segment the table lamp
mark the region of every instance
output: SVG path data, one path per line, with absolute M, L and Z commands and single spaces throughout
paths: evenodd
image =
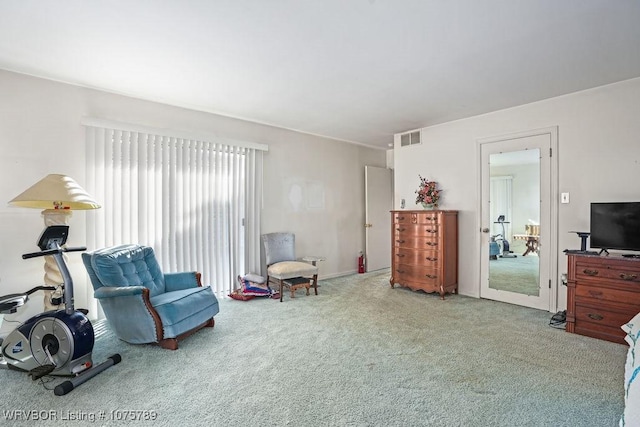
M 101 206 L 73 179 L 64 175 L 56 174 L 50 174 L 34 184 L 29 188 L 8 203 L 12 206 L 43 209 L 42 214 L 46 227 L 53 225 L 68 225 L 68 220 L 72 214 L 72 210 L 80 210 L 97 209 Z M 45 272 L 44 281 L 47 286 L 59 286 L 62 282 L 62 277 L 57 265 L 52 256 L 45 256 Z M 45 308 L 49 307 L 49 298 L 45 297 Z

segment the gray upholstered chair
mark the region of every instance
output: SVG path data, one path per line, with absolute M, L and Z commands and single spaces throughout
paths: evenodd
M 318 295 L 317 282 L 318 267 L 308 263 L 296 260 L 295 251 L 295 235 L 292 233 L 281 232 L 277 233 L 271 233 L 262 235 L 262 239 L 264 246 L 267 269 L 267 284 L 272 279 L 276 279 L 279 286 L 280 300 L 282 303 L 283 293 L 283 287 L 287 279 L 300 278 L 308 278 L 311 286 L 313 287 L 316 295 Z
M 101 249 L 81 255 L 94 289 L 94 297 L 100 302 L 106 317 L 116 336 L 124 341 L 135 344 L 146 343 L 156 343 L 162 347 L 174 350 L 178 348 L 178 339 L 182 339 L 203 327 L 214 327 L 214 317 L 219 311 L 218 301 L 209 286 L 201 286 L 201 274 L 196 272 L 163 273 L 156 259 L 152 248 L 144 246 L 130 244 Z

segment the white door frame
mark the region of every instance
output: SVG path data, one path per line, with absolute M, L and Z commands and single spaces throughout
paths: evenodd
M 477 229 L 480 234 L 478 250 L 480 259 L 477 285 L 478 293 L 481 297 L 481 287 L 482 263 L 490 261 L 482 259 L 482 246 L 485 241 L 482 235 L 483 221 L 482 210 L 482 156 L 481 149 L 483 144 L 542 135 L 549 135 L 551 148 L 550 169 L 550 198 L 549 202 L 550 212 L 550 226 L 549 243 L 545 250 L 549 250 L 550 261 L 549 270 L 550 285 L 549 300 L 549 311 L 554 313 L 557 309 L 558 299 L 558 285 L 559 281 L 558 274 L 558 203 L 559 199 L 558 184 L 558 126 L 537 129 L 498 136 L 478 139 L 476 147 L 477 155 L 476 154 L 478 168 L 477 175 Z

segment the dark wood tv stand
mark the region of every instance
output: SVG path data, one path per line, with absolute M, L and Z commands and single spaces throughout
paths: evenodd
M 566 326 L 568 332 L 575 333 L 618 343 L 625 344 L 624 338 L 625 334 L 621 327 L 640 312 L 640 258 L 634 257 L 623 257 L 618 255 L 600 256 L 577 254 L 568 254 L 568 288 Z

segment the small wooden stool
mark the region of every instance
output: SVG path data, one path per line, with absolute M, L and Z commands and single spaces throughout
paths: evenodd
M 297 278 L 285 279 L 282 283 L 290 288 L 291 298 L 294 298 L 296 290 L 303 288 L 307 289 L 306 290 L 306 296 L 310 295 L 309 288 L 310 290 L 310 279 L 302 277 L 295 277 Z M 282 295 L 283 290 L 281 285 L 280 294 Z

